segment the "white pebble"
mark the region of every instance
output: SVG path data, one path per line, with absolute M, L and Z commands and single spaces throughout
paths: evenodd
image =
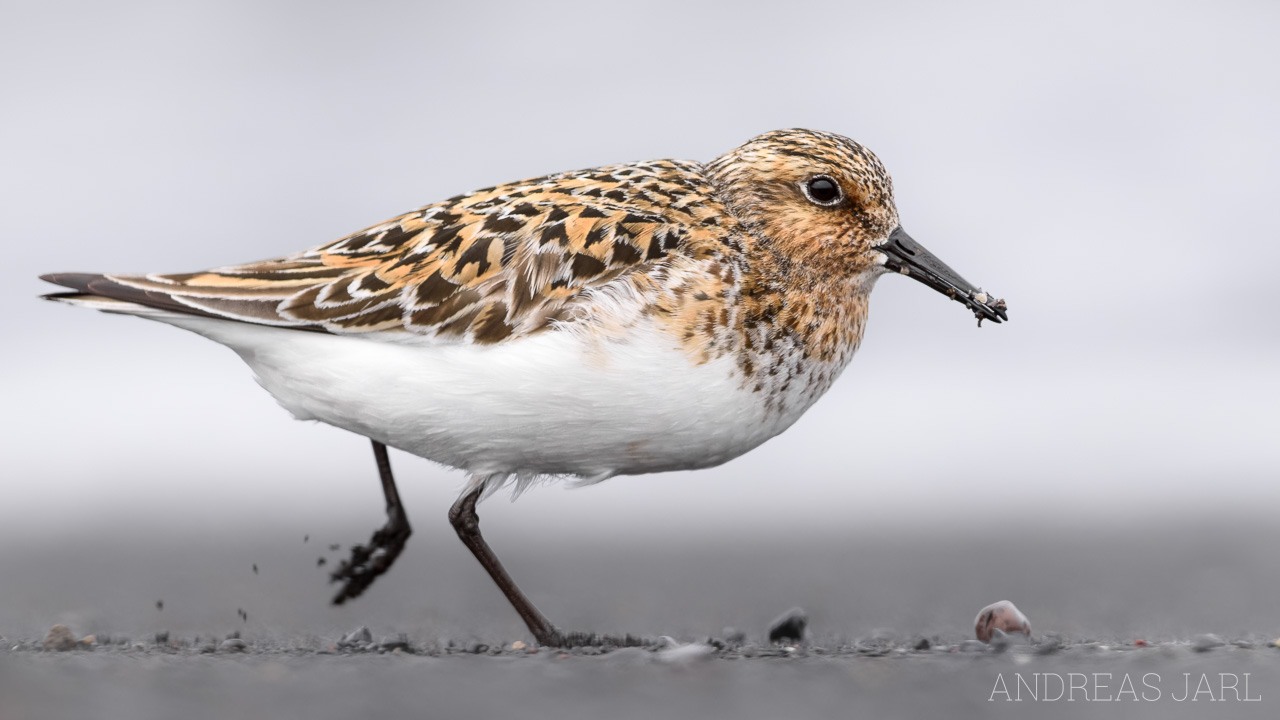
M 654 655 L 658 661 L 666 664 L 681 665 L 688 665 L 711 658 L 715 655 L 717 649 L 710 645 L 699 643 L 692 643 L 659 651 Z

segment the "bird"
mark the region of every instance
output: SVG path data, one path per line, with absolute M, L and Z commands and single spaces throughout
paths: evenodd
M 337 605 L 358 596 L 397 559 L 412 531 L 392 473 L 387 448 L 395 448 L 467 473 L 465 487 L 447 514 L 452 525 L 542 646 L 564 645 L 573 636 L 557 628 L 524 594 L 480 533 L 477 502 L 504 487 L 517 493 L 546 480 L 591 486 L 611 477 L 714 467 L 742 455 L 789 428 L 835 382 L 861 344 L 876 279 L 887 274 L 903 274 L 966 306 L 981 321 L 1007 321 L 1007 304 L 968 282 L 902 230 L 889 173 L 871 150 L 839 134 L 796 128 L 764 133 L 709 162 L 665 159 L 562 172 L 488 187 L 429 204 L 326 244 L 275 259 L 178 274 L 54 273 L 41 278 L 69 290 L 44 295 L 49 300 L 167 323 L 228 346 L 248 364 L 262 386 L 293 416 L 342 428 L 371 440 L 387 510 L 387 522 L 332 573 Z

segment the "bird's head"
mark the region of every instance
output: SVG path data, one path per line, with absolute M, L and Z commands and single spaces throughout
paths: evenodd
M 789 129 L 762 134 L 708 164 L 708 170 L 723 200 L 742 222 L 797 267 L 806 268 L 826 277 L 847 278 L 868 292 L 875 278 L 889 271 L 905 274 L 967 306 L 980 320 L 1007 321 L 1004 303 L 974 287 L 902 231 L 894 199 L 892 181 L 878 157 L 859 144 L 839 135 L 802 129 Z

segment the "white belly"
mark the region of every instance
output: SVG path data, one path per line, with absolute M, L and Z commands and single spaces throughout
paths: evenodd
M 235 350 L 253 368 L 262 386 L 298 418 L 319 420 L 431 460 L 502 482 L 507 476 L 570 475 L 597 480 L 616 474 L 632 474 L 714 466 L 744 453 L 790 426 L 804 409 L 783 415 L 766 412 L 763 394 L 744 389 L 734 360 L 724 357 L 696 366 L 667 335 L 650 327 L 633 332 L 627 341 L 588 342 L 566 331 L 549 331 L 499 345 L 411 344 L 266 327 L 198 317 L 156 318 L 202 334 Z

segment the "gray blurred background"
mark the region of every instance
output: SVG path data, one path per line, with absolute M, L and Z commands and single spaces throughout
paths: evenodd
M 0 520 L 0 634 L 68 618 L 118 631 L 234 624 L 237 603 L 292 631 L 342 626 L 374 614 L 388 624 L 440 623 L 441 631 L 519 633 L 520 625 L 448 532 L 444 515 L 464 478 L 399 452 L 392 459 L 417 534 L 400 569 L 353 608 L 327 609 L 317 543 L 362 541 L 382 520 L 382 502 L 367 441 L 335 429 L 292 421 L 224 348 L 167 326 L 38 302 L 40 272 L 185 271 L 291 253 L 464 190 L 553 171 L 659 157 L 709 160 L 765 130 L 803 125 L 848 135 L 875 150 L 893 174 L 904 227 L 970 280 L 1009 300 L 1011 323 L 978 329 L 965 311 L 916 283 L 887 276 L 875 291 L 866 342 L 843 378 L 792 430 L 744 457 L 709 471 L 616 479 L 582 491 L 538 488 L 513 505 L 498 497 L 481 507 L 487 533 L 550 613 L 581 629 L 710 632 L 729 622 L 758 623 L 796 601 L 822 608 L 851 632 L 893 622 L 933 630 L 963 630 L 982 603 L 1029 597 L 1062 629 L 1167 632 L 1213 624 L 1213 602 L 1227 602 L 1226 630 L 1266 630 L 1277 568 L 1267 563 L 1280 491 L 1280 324 L 1275 320 L 1280 142 L 1279 9 L 1271 3 L 810 3 L 360 3 L 3 3 L 0 27 L 0 171 L 3 304 L 10 316 L 0 365 L 3 453 Z M 170 598 L 168 616 L 144 615 L 158 597 Z M 1155 594 L 1124 581 L 1164 577 Z M 1212 598 L 1180 591 L 1218 582 Z M 263 581 L 246 574 L 249 562 L 264 562 Z M 1088 601 L 1054 603 L 1084 587 Z

